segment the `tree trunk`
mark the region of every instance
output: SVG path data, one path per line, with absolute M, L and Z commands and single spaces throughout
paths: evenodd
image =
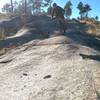
M 82 12 L 80 15 L 81 21 L 83 19 Z
M 88 17 L 88 10 L 86 13 L 86 20 Z
M 27 0 L 25 0 L 25 15 L 27 12 Z
M 13 0 L 11 0 L 11 11 L 13 14 Z

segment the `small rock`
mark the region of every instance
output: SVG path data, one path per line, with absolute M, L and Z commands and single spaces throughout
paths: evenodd
M 51 75 L 48 75 L 44 77 L 44 79 L 51 78 Z
M 23 73 L 23 76 L 28 76 L 28 74 L 27 73 Z
M 24 85 L 24 88 L 26 88 L 26 85 Z
M 34 75 L 37 76 L 37 74 Z
M 20 78 L 23 78 L 23 76 L 20 76 Z

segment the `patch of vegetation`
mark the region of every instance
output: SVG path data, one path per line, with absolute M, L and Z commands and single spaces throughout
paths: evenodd
M 7 49 L 5 48 L 1 49 L 0 50 L 0 56 L 4 55 L 7 51 Z
M 97 100 L 100 100 L 100 94 L 97 90 L 96 92 L 97 96 Z
M 21 45 L 19 44 L 20 45 L 12 46 L 5 48 L 0 49 L 0 56 L 4 55 L 6 53 L 11 50 L 16 48 L 17 47 Z
M 92 25 L 87 25 L 87 28 L 85 30 L 86 33 L 92 36 L 96 37 L 100 37 L 100 26 L 95 24 L 90 24 Z
M 5 33 L 3 29 L 0 29 L 0 40 L 5 39 Z

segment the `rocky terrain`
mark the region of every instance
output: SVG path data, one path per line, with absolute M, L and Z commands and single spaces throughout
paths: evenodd
M 57 21 L 55 20 L 51 20 L 49 17 L 45 16 L 38 16 L 33 17 L 31 22 L 29 22 L 22 27 L 15 35 L 8 37 L 4 40 L 0 40 L 0 48 L 7 48 L 7 52 L 4 54 L 0 56 L 0 100 L 100 100 L 100 38 L 89 35 L 85 31 L 81 31 L 84 30 L 87 28 L 86 25 L 81 24 L 74 20 L 72 21 L 67 22 L 66 27 L 67 25 L 67 30 L 65 34 L 62 34 L 59 30 L 59 25 Z

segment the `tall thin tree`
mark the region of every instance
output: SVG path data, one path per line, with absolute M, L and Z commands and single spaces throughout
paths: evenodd
M 27 12 L 27 0 L 25 0 L 25 15 Z
M 88 4 L 86 4 L 84 8 L 86 14 L 86 18 L 88 18 L 88 12 L 92 10 L 90 5 Z
M 11 0 L 11 11 L 13 14 L 13 0 Z

